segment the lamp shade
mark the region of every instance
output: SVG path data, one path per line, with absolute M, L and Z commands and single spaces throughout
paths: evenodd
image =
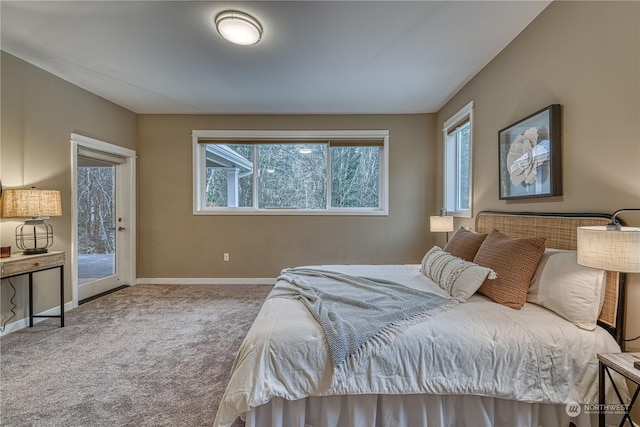
M 32 218 L 58 216 L 62 215 L 61 199 L 60 192 L 56 190 L 20 189 L 5 189 L 2 194 L 2 217 L 21 217 Z
M 454 220 L 452 216 L 430 216 L 430 232 L 450 232 L 454 230 Z
M 257 43 L 262 38 L 262 28 L 259 22 L 254 18 L 248 14 L 237 11 L 224 11 L 217 15 L 215 19 L 216 28 L 220 35 L 227 40 L 235 44 L 242 45 L 252 45 Z
M 592 226 L 588 227 L 577 227 L 577 261 L 580 265 L 611 271 L 633 273 L 640 273 L 640 228 L 634 227 L 622 227 L 618 230 L 609 230 L 604 226 Z

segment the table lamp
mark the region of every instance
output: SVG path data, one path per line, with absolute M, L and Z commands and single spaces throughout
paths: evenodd
M 613 214 L 611 223 L 605 226 L 593 226 L 577 227 L 577 263 L 585 266 L 604 270 L 625 273 L 640 273 L 640 227 L 624 227 L 617 221 L 616 217 L 619 213 L 629 211 L 640 211 L 640 209 L 620 209 Z M 640 370 L 640 362 L 635 362 L 634 366 Z
M 577 262 L 582 265 L 603 270 L 630 273 L 640 273 L 640 227 L 622 227 L 615 217 L 621 212 L 630 211 L 640 211 L 640 209 L 621 209 L 614 213 L 610 224 L 603 226 L 578 227 L 577 234 Z
M 53 227 L 43 221 L 52 216 L 61 216 L 62 212 L 60 192 L 56 190 L 38 190 L 33 186 L 31 189 L 5 189 L 2 194 L 2 218 L 16 217 L 31 218 L 16 228 L 16 246 L 26 255 L 46 253 L 48 248 L 53 245 Z
M 439 216 L 430 216 L 430 232 L 446 232 L 446 238 L 448 243 L 448 233 L 454 230 L 454 222 L 452 216 L 447 216 L 447 212 L 446 209 L 441 209 L 441 212 Z

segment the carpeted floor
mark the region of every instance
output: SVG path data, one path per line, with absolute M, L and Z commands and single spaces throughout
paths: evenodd
M 59 328 L 58 319 L 49 319 L 29 328 L 6 335 L 0 339 L 1 370 L 0 425 L 9 426 L 210 426 L 227 383 L 235 354 L 271 287 L 260 285 L 136 285 L 87 303 L 67 313 L 65 328 Z

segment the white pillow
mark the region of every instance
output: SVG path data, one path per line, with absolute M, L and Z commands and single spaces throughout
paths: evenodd
M 527 297 L 527 301 L 540 305 L 558 314 L 584 330 L 594 330 L 604 301 L 606 281 L 606 271 L 582 266 L 577 263 L 577 252 L 551 249 L 546 249 L 532 280 Z
M 476 292 L 477 290 L 487 278 L 492 279 L 497 278 L 496 274 L 492 269 L 475 264 L 454 256 L 436 246 L 427 252 L 422 261 L 421 273 L 435 282 L 452 296 L 461 302 L 463 302 Z

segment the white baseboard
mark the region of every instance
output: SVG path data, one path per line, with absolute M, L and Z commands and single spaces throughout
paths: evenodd
M 274 278 L 137 278 L 136 284 L 180 284 L 215 285 L 232 284 L 235 285 L 275 285 L 276 279 Z
M 0 336 L 3 336 L 11 332 L 29 327 L 29 318 L 27 317 L 17 321 L 6 325 L 6 326 L 3 332 L 0 332 Z M 45 316 L 50 315 L 59 315 L 59 306 L 57 306 L 52 308 L 36 314 Z M 66 302 L 65 305 L 65 313 L 73 309 L 73 302 Z M 34 318 L 32 322 L 35 324 L 48 319 L 42 318 Z

